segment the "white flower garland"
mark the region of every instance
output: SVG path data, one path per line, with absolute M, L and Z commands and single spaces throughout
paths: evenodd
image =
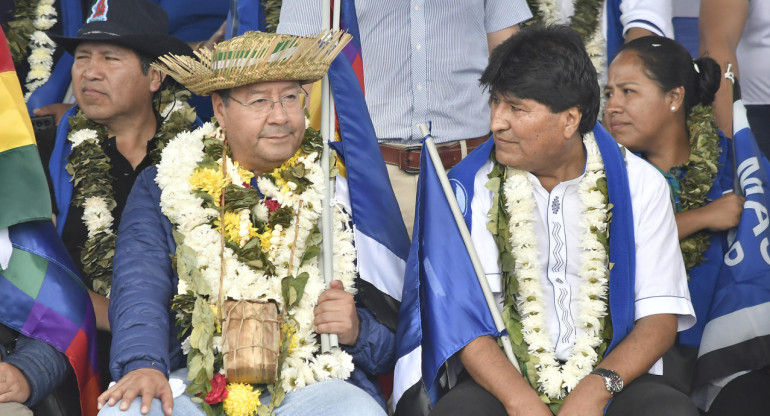
M 586 50 L 597 72 L 597 78 L 600 84 L 607 69 L 605 65 L 606 63 L 606 41 L 601 29 L 601 24 L 598 24 L 596 30 L 590 40 L 585 45 Z
M 598 21 L 594 32 L 590 39 L 585 45 L 586 50 L 597 72 L 598 79 L 601 80 L 603 75 L 606 70 L 605 66 L 606 56 L 606 43 L 602 29 L 601 21 Z M 557 0 L 538 0 L 538 7 L 544 24 L 567 24 L 569 19 L 562 15 Z M 564 1 L 575 1 L 573 0 L 561 0 Z M 596 20 L 601 20 L 598 16 Z M 596 12 L 601 14 L 601 11 Z
M 90 197 L 86 199 L 84 206 L 84 211 L 82 219 L 87 229 L 89 239 L 93 238 L 99 233 L 113 234 L 112 226 L 114 221 L 112 214 L 105 199 L 101 197 Z M 86 142 L 97 143 L 99 142 L 98 132 L 92 129 L 85 128 L 80 130 L 72 132 L 68 137 L 73 149 Z
M 91 129 L 86 128 L 71 132 L 67 139 L 71 142 L 71 146 L 73 149 L 78 146 L 87 141 L 90 141 L 94 143 L 98 143 L 98 131 Z
M 57 14 L 54 4 L 54 0 L 40 0 L 35 11 L 35 17 L 33 21 L 33 26 L 36 30 L 30 35 L 30 45 L 31 49 L 28 59 L 30 66 L 26 81 L 26 86 L 27 92 L 25 96 L 25 101 L 39 87 L 47 82 L 50 76 L 53 63 L 53 56 L 56 46 L 53 40 L 44 32 L 54 26 L 57 21 Z
M 113 234 L 112 227 L 114 219 L 108 207 L 105 199 L 100 197 L 91 197 L 86 199 L 84 206 L 84 210 L 83 219 L 88 231 L 88 237 L 91 238 L 99 232 L 103 232 L 109 234 Z
M 83 202 L 83 214 L 81 219 L 86 227 L 87 231 L 86 248 L 93 241 L 98 241 L 98 245 L 104 253 L 109 253 L 109 243 L 105 244 L 102 238 L 115 234 L 114 224 L 115 220 L 112 214 L 110 204 L 114 205 L 114 195 L 105 195 L 103 191 L 98 195 L 87 196 Z M 83 145 L 99 147 L 101 141 L 105 140 L 107 135 L 106 128 L 96 130 L 92 128 L 85 127 L 78 129 L 72 129 L 67 137 L 73 150 Z M 157 134 L 163 133 L 165 129 L 174 123 L 169 124 L 169 115 L 182 110 L 191 110 L 185 99 L 177 99 L 175 94 L 173 99 L 166 107 L 163 124 Z M 100 282 L 96 278 L 93 283 L 93 289 L 109 298 L 109 280 Z M 74 176 L 87 182 L 100 179 L 92 176 L 88 173 L 78 173 L 78 168 L 74 168 Z M 67 169 L 72 169 L 73 165 L 83 167 L 84 163 L 78 163 L 74 160 L 70 160 Z M 106 258 L 98 253 L 94 257 L 100 262 Z M 86 116 L 79 111 L 75 118 Z M 83 125 L 79 121 L 74 125 Z M 81 259 L 85 265 L 86 260 Z M 107 171 L 99 174 L 107 174 Z M 99 152 L 104 154 L 100 148 Z M 107 268 L 111 270 L 111 265 Z M 88 269 L 84 267 L 88 274 Z M 108 276 L 112 274 L 110 270 Z
M 291 318 L 298 323 L 296 335 L 299 344 L 290 351 L 282 367 L 280 382 L 287 393 L 313 383 L 331 378 L 347 379 L 354 368 L 350 355 L 338 348 L 327 354 L 320 354 L 314 330 L 314 307 L 325 286 L 316 257 L 297 267 L 306 247 L 307 240 L 319 219 L 322 207 L 322 188 L 315 185 L 323 182 L 323 172 L 316 153 L 299 157 L 297 164 L 305 165 L 306 176 L 313 184 L 300 194 L 290 191 L 284 193 L 268 179 L 261 177 L 256 180 L 262 194 L 284 206 L 291 206 L 296 214 L 288 228 L 275 227 L 267 254 L 275 269 L 274 277 L 242 263 L 230 248 L 225 248 L 225 278 L 222 285 L 223 295 L 234 300 L 275 301 L 282 310 L 284 305 L 281 290 L 281 277 L 308 272 L 309 278 L 302 299 L 286 318 Z M 220 232 L 210 224 L 219 217 L 219 212 L 202 206 L 202 199 L 193 194 L 190 178 L 204 156 L 203 138 L 221 137 L 213 124 L 207 123 L 195 131 L 181 133 L 164 148 L 156 180 L 162 192 L 160 202 L 161 209 L 184 237 L 183 245 L 193 250 L 204 283 L 180 276 L 178 293 L 185 294 L 189 289 L 200 295 L 207 296 L 213 306 L 219 297 L 221 258 Z M 356 257 L 352 231 L 348 226 L 349 216 L 337 208 L 334 217 L 334 262 L 335 278 L 341 281 L 347 292 L 355 293 Z M 243 183 L 236 164 L 227 158 L 227 173 L 233 184 L 239 185 Z M 244 227 L 248 231 L 249 209 L 239 212 L 242 223 L 238 233 L 242 236 Z M 258 217 L 266 221 L 267 209 L 262 201 L 255 210 Z M 221 350 L 221 338 L 215 342 L 214 348 Z M 293 268 L 290 263 L 293 248 Z
M 113 234 L 115 230 L 112 229 L 114 219 L 105 199 L 100 197 L 91 197 L 86 200 L 84 207 L 83 221 L 87 228 L 89 240 L 99 233 Z M 100 139 L 96 130 L 86 128 L 73 131 L 67 136 L 73 149 L 85 142 L 98 143 Z M 172 101 L 164 110 L 163 120 L 167 119 L 168 115 L 171 113 L 188 107 L 187 104 L 177 100 Z
M 590 373 L 599 358 L 595 349 L 602 343 L 600 320 L 607 315 L 606 301 L 608 290 L 608 256 L 603 244 L 598 240 L 598 234 L 606 233 L 608 224 L 608 207 L 601 192 L 597 189 L 597 181 L 605 176 L 604 165 L 592 132 L 583 137 L 587 155 L 586 170 L 579 184 L 579 194 L 583 207 L 580 222 L 582 234 L 579 276 L 580 282 L 578 296 L 580 314 L 577 319 L 577 326 L 583 330 L 577 337 L 566 363 L 562 364 L 556 359 L 554 346 L 547 326 L 543 291 L 534 224 L 535 203 L 532 184 L 526 173 L 509 167 L 503 189 L 507 201 L 506 211 L 510 217 L 509 225 L 512 254 L 516 261 L 514 276 L 518 280 L 519 288 L 516 300 L 522 319 L 522 336 L 529 347 L 528 352 L 533 356 L 538 370 L 537 379 L 540 390 L 552 399 L 561 399 L 578 384 L 581 379 Z

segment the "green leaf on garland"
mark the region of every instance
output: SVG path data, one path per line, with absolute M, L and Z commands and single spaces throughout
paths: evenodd
M 109 210 L 114 211 L 116 204 L 114 197 L 113 179 L 110 173 L 111 161 L 104 151 L 103 144 L 108 135 L 106 127 L 89 120 L 82 111 L 78 111 L 75 116 L 70 117 L 70 130 L 68 137 L 83 129 L 90 129 L 96 131 L 97 141 L 86 141 L 75 147 L 67 158 L 68 163 L 65 168 L 73 177 L 73 192 L 71 206 L 82 207 L 89 198 L 100 198 L 104 200 Z M 87 239 L 80 255 L 86 282 L 93 290 L 105 296 L 110 292 L 115 242 L 115 230 L 104 230 L 94 234 Z M 167 140 L 182 131 L 190 129 L 190 123 L 184 117 L 162 123 L 155 136 L 155 144 L 162 147 Z M 175 96 L 183 101 L 184 93 L 179 90 L 166 88 L 159 94 L 160 100 L 173 100 Z M 161 155 L 151 152 L 150 157 L 154 164 L 158 162 Z
M 501 178 L 499 177 L 493 177 L 489 179 L 485 185 L 485 188 L 490 190 L 494 192 L 496 192 L 500 189 L 501 183 Z
M 508 251 L 501 253 L 501 271 L 508 273 L 513 272 L 515 268 L 515 259 L 512 254 Z
M 316 245 L 317 246 L 312 246 L 308 247 L 303 255 L 299 266 L 302 266 L 307 261 L 313 258 L 314 258 L 320 254 L 321 249 L 320 247 Z
M 225 202 L 226 200 L 225 209 L 228 211 L 236 211 L 244 209 L 249 209 L 253 206 L 258 204 L 261 198 L 260 198 L 258 190 L 253 188 L 247 188 L 240 186 L 241 184 L 236 185 L 234 184 L 228 184 L 225 188 Z
M 296 277 L 288 276 L 281 280 L 282 294 L 286 308 L 289 310 L 298 305 L 304 293 L 304 289 L 307 283 L 309 276 L 307 272 L 303 272 Z

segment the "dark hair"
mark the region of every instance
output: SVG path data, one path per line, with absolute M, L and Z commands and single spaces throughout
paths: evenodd
M 153 110 L 156 116 L 158 123 L 162 123 L 160 112 L 161 95 L 164 88 L 169 86 L 174 82 L 172 77 L 168 76 L 163 78 L 160 87 L 152 95 Z M 152 64 L 156 59 L 150 55 L 139 51 L 130 47 L 118 44 L 120 46 L 128 49 L 134 52 L 139 61 L 140 69 L 144 75 L 147 75 Z
M 154 58 L 149 55 L 136 51 L 135 52 L 139 60 L 141 70 L 144 75 L 147 75 L 150 68 L 150 66 L 155 60 L 155 58 Z
M 600 94 L 596 71 L 577 32 L 563 25 L 554 25 L 546 26 L 535 25 L 525 27 L 519 32 L 495 48 L 490 55 L 489 63 L 482 75 L 480 82 L 493 96 L 497 94 L 511 94 L 520 99 L 532 99 L 546 106 L 555 114 L 576 106 L 582 115 L 578 132 L 583 135 L 591 131 L 595 124 L 599 108 Z
M 213 92 L 219 95 L 222 100 L 225 107 L 229 106 L 229 100 L 233 89 L 231 88 L 226 88 L 228 89 L 224 89 L 215 91 Z
M 709 105 L 713 102 L 721 81 L 721 69 L 718 63 L 711 58 L 703 57 L 693 61 L 687 50 L 681 45 L 675 41 L 667 38 L 655 36 L 649 36 L 636 39 L 623 45 L 618 51 L 618 55 L 624 51 L 634 51 L 641 60 L 645 68 L 646 75 L 660 86 L 664 93 L 681 86 L 685 89 L 684 105 L 685 109 L 685 116 L 689 115 L 691 109 L 698 104 Z

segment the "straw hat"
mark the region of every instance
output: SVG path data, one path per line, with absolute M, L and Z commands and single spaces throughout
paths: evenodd
M 195 94 L 207 96 L 216 91 L 264 81 L 299 81 L 305 83 L 317 81 L 325 75 L 331 63 L 347 43 L 351 40 L 352 36 L 341 31 L 330 31 L 326 30 L 315 37 L 303 37 L 255 32 L 247 32 L 242 35 L 214 45 L 214 50 L 200 49 L 193 52 L 198 58 L 168 54 L 160 57 L 152 66 L 171 76 Z

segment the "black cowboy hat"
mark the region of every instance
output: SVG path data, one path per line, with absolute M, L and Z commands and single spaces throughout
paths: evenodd
M 140 53 L 156 58 L 167 53 L 172 53 L 182 55 L 192 55 L 192 49 L 184 42 L 168 34 L 169 24 L 167 13 L 160 7 L 145 0 L 97 0 L 91 8 L 91 12 L 85 23 L 78 32 L 77 37 L 67 37 L 51 35 L 56 43 L 72 54 L 79 43 L 88 41 L 112 43 L 132 49 Z

